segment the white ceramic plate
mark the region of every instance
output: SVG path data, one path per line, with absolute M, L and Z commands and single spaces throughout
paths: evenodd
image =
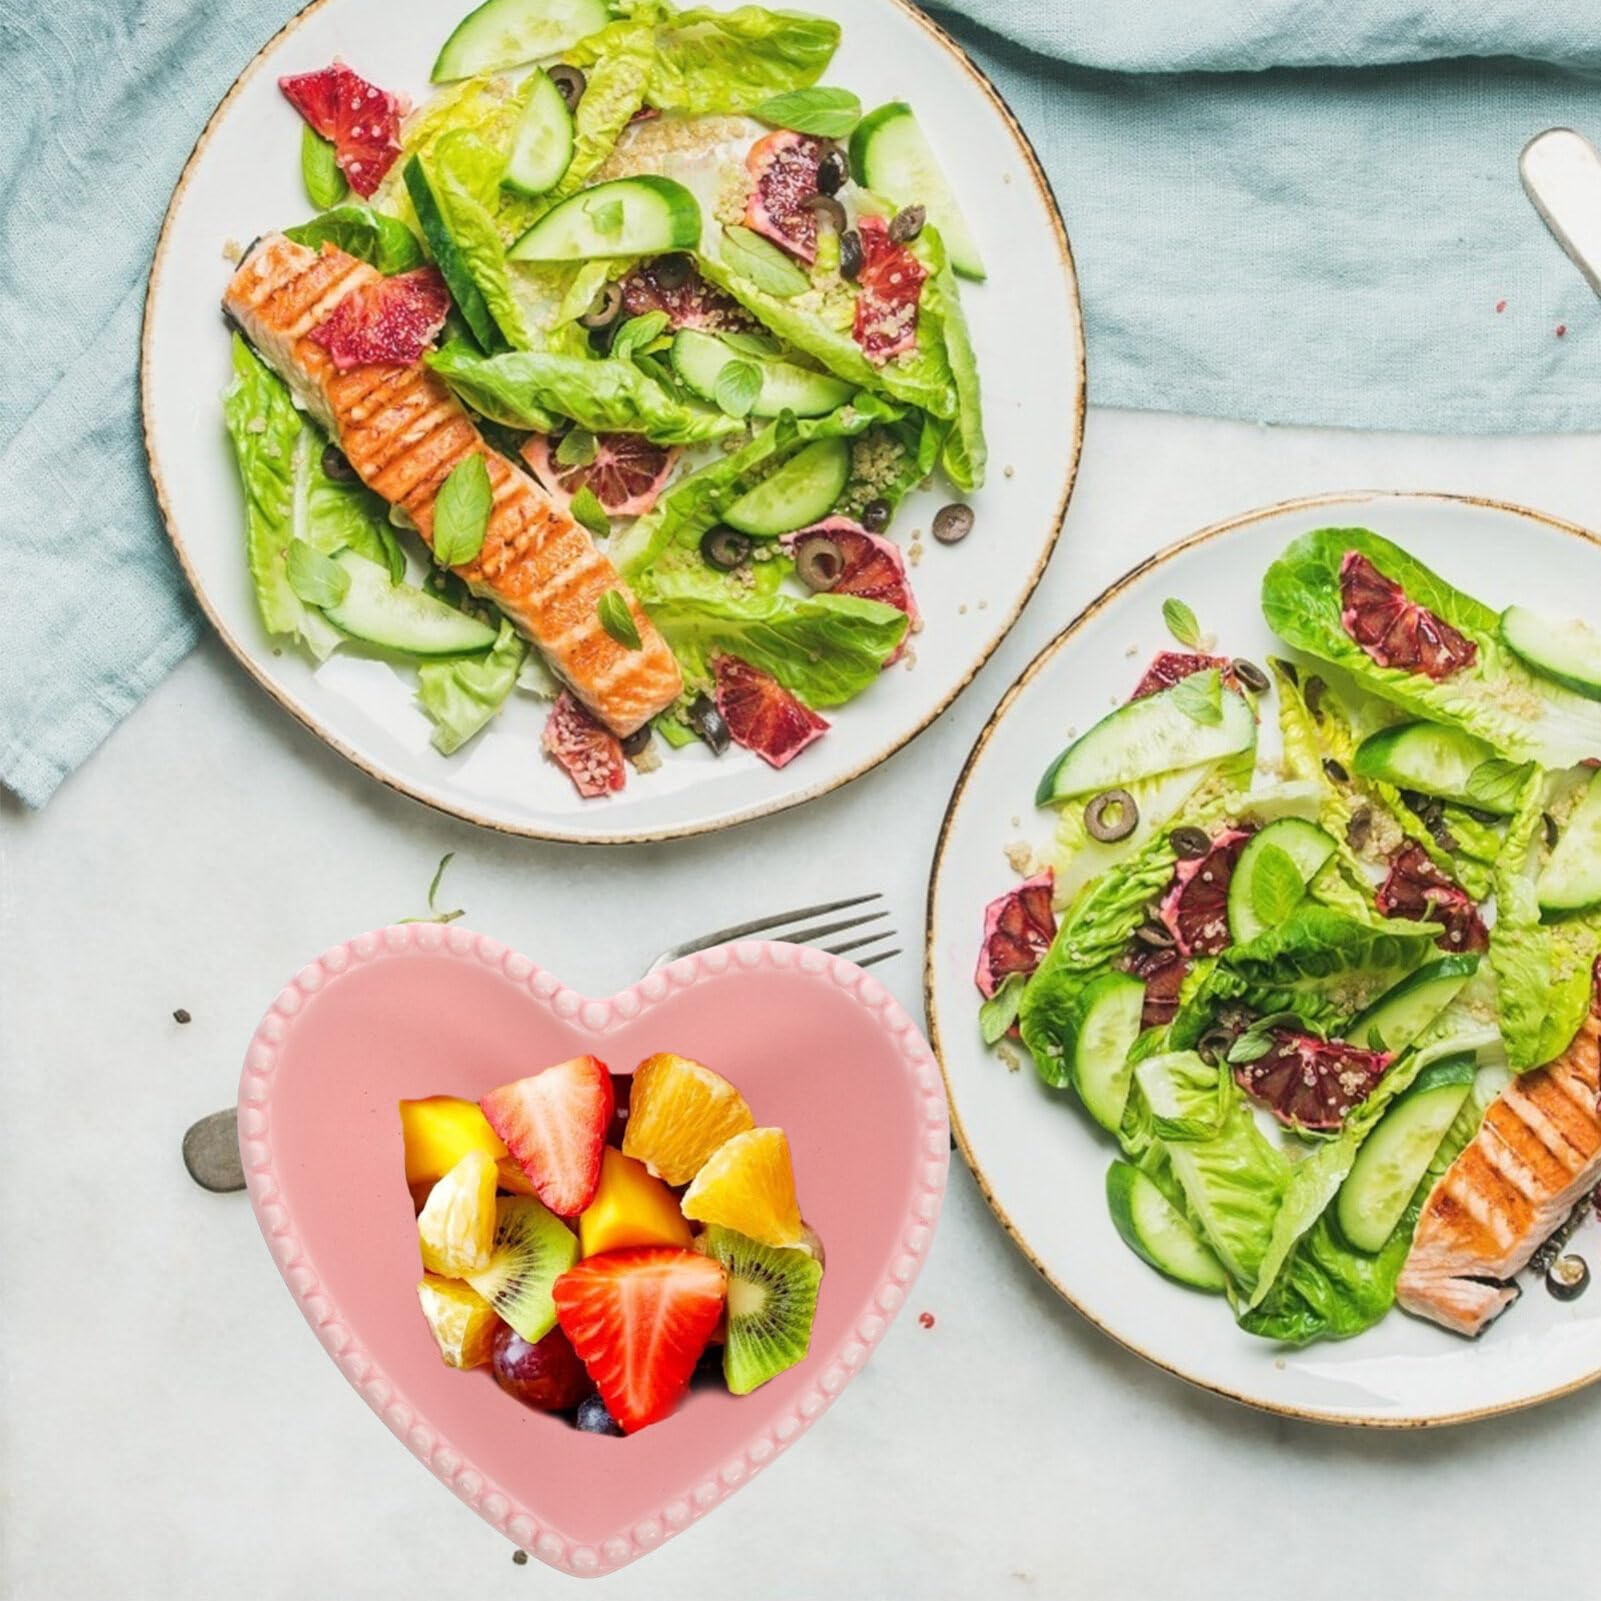
M 1515 600 L 1564 614 L 1601 584 L 1601 553 L 1594 535 L 1531 511 L 1447 497 L 1362 495 L 1287 503 L 1206 530 L 1148 561 L 1109 589 L 1040 654 L 1005 696 L 973 749 L 950 802 L 930 883 L 926 988 L 931 1037 L 943 1064 L 957 1138 L 996 1215 L 1034 1265 L 1083 1314 L 1139 1355 L 1201 1386 L 1273 1412 L 1344 1423 L 1409 1426 L 1465 1420 L 1549 1399 L 1601 1377 L 1601 1292 L 1561 1305 L 1525 1274 L 1523 1299 L 1473 1343 L 1397 1311 L 1359 1339 L 1294 1350 L 1240 1332 L 1220 1302 L 1173 1285 L 1136 1258 L 1113 1232 L 1103 1182 L 1115 1148 L 1065 1096 L 1042 1086 L 1027 1063 L 1013 1073 L 980 1040 L 973 977 L 985 904 L 1015 881 L 1003 849 L 1018 838 L 1045 845 L 1054 815 L 1032 808 L 1033 787 L 1072 729 L 1086 729 L 1132 689 L 1151 654 L 1173 645 L 1160 616 L 1164 598 L 1183 598 L 1228 656 L 1285 654 L 1262 619 L 1258 601 L 1262 574 L 1291 538 L 1316 527 L 1362 525 L 1390 537 L 1463 589 L 1498 607 Z M 1601 1271 L 1601 1227 L 1585 1222 L 1574 1244 Z M 1264 747 L 1274 722 L 1271 702 L 1264 723 Z
M 689 835 L 783 809 L 827 792 L 888 758 L 946 707 L 998 645 L 1040 578 L 1060 528 L 1077 463 L 1084 411 L 1083 343 L 1076 282 L 1060 214 L 1026 139 L 995 92 L 946 36 L 900 0 L 806 0 L 806 9 L 837 17 L 845 34 L 828 79 L 857 91 L 866 106 L 904 97 L 920 108 L 977 236 L 991 276 L 963 292 L 981 368 L 991 459 L 990 484 L 972 499 L 978 528 L 961 547 L 944 548 L 925 538 L 926 556 L 910 573 L 925 619 L 910 668 L 900 664 L 856 702 L 831 715 L 832 731 L 780 773 L 739 749 L 717 761 L 704 748 L 678 754 L 610 799 L 584 802 L 538 748 L 546 708 L 520 693 L 473 743 L 450 759 L 433 752 L 409 671 L 341 652 L 318 669 L 289 648 L 278 654 L 257 618 L 243 557 L 242 504 L 221 420 L 219 396 L 229 377 L 228 343 L 217 308 L 231 270 L 223 250 L 309 214 L 298 176 L 299 119 L 275 86 L 279 75 L 319 69 L 337 55 L 375 83 L 422 98 L 435 53 L 466 0 L 317 0 L 262 50 L 212 117 L 174 193 L 152 269 L 143 342 L 143 411 L 153 478 L 178 555 L 212 623 L 250 673 L 311 729 L 371 774 L 436 807 L 505 831 L 590 843 Z M 894 526 L 903 546 L 949 495 L 936 487 L 909 500 Z

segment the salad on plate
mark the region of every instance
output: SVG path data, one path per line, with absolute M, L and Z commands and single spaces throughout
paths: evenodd
M 416 107 L 339 60 L 278 85 L 301 121 L 300 164 L 313 216 L 265 234 L 242 252 L 223 304 L 235 333 L 224 415 L 245 494 L 246 558 L 264 628 L 321 659 L 344 648 L 410 665 L 439 751 L 457 752 L 518 692 L 550 701 L 542 745 L 584 797 L 605 797 L 661 763 L 663 747 L 738 745 L 780 768 L 827 732 L 830 715 L 912 654 L 918 533 L 903 548 L 892 528 L 902 497 L 938 474 L 953 495 L 931 528 L 944 547 L 968 534 L 986 457 L 977 371 L 958 283 L 984 277 L 981 255 L 914 110 L 899 101 L 866 112 L 849 89 L 821 84 L 841 37 L 833 20 L 759 7 L 681 10 L 659 0 L 488 0 L 453 29 L 433 65 L 434 92 Z
M 1595 1207 L 1601 1176 L 1601 635 L 1579 620 L 1486 606 L 1372 530 L 1325 527 L 1296 538 L 1262 577 L 1262 613 L 1286 652 L 1262 665 L 1227 655 L 1180 596 L 1162 606 L 1175 645 L 1146 666 L 1126 699 L 1046 766 L 1034 798 L 1056 818 L 1048 845 L 1008 847 L 1019 881 L 987 907 L 976 974 L 983 1038 L 1015 1069 L 1022 1057 L 1114 1147 L 1105 1185 L 1110 1227 L 1153 1269 L 1194 1290 L 1220 1295 L 1248 1334 L 1294 1344 L 1360 1335 L 1399 1305 L 1462 1335 L 1477 1336 L 1518 1298 L 1518 1275 L 1531 1266 L 1560 1300 L 1583 1294 L 1591 1274 L 1571 1241 Z

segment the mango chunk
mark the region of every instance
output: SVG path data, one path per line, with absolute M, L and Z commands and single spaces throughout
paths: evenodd
M 579 1216 L 581 1251 L 584 1257 L 635 1246 L 690 1246 L 693 1232 L 681 1212 L 678 1199 L 665 1184 L 650 1175 L 643 1163 L 609 1147 L 603 1153 L 600 1182 L 593 1202 Z
M 507 1155 L 506 1146 L 495 1134 L 475 1102 L 448 1096 L 438 1096 L 398 1102 L 404 1142 L 406 1180 L 409 1185 L 433 1184 L 445 1176 L 469 1151 L 479 1151 L 495 1161 Z

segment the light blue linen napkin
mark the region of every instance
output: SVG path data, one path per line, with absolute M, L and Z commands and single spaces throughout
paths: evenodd
M 1459 431 L 1539 431 L 1601 427 L 1601 389 L 1591 381 L 1586 348 L 1598 336 L 1595 299 L 1547 237 L 1518 192 L 1515 155 L 1527 136 L 1558 122 L 1601 134 L 1601 6 L 1518 0 L 1215 1 L 1197 6 L 1138 0 L 962 0 L 935 11 L 996 79 L 1039 147 L 1068 221 L 1085 296 L 1092 398 L 1101 403 L 1286 422 Z M 194 643 L 198 622 L 161 530 L 142 459 L 137 400 L 137 344 L 146 273 L 164 205 L 195 137 L 232 79 L 293 8 L 286 0 L 78 0 L 67 6 L 0 0 L 0 51 L 13 87 L 0 128 L 0 323 L 8 348 L 0 404 L 0 781 L 37 806 Z

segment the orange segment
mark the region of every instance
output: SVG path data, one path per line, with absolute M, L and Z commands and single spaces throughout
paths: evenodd
M 417 1288 L 420 1302 L 443 1359 L 449 1366 L 468 1369 L 490 1362 L 493 1335 L 499 1320 L 493 1309 L 466 1284 L 426 1272 Z
M 681 1200 L 684 1216 L 710 1224 L 719 1224 L 768 1245 L 785 1248 L 802 1242 L 806 1232 L 798 1208 L 790 1151 L 786 1135 L 777 1128 L 756 1128 L 730 1138 L 706 1161 Z
M 675 1195 L 664 1183 L 650 1175 L 642 1163 L 608 1147 L 603 1154 L 600 1182 L 594 1200 L 578 1219 L 583 1258 L 630 1247 L 651 1246 L 689 1247 L 693 1236 Z
M 754 1120 L 746 1103 L 731 1083 L 697 1062 L 668 1052 L 648 1057 L 634 1072 L 622 1147 L 625 1154 L 643 1162 L 652 1175 L 675 1187 L 691 1181 L 709 1156 L 732 1137 L 753 1128 Z
M 492 1257 L 497 1217 L 496 1196 L 497 1166 L 483 1151 L 469 1151 L 432 1189 L 417 1221 L 423 1266 L 427 1271 L 450 1279 L 486 1269 Z

